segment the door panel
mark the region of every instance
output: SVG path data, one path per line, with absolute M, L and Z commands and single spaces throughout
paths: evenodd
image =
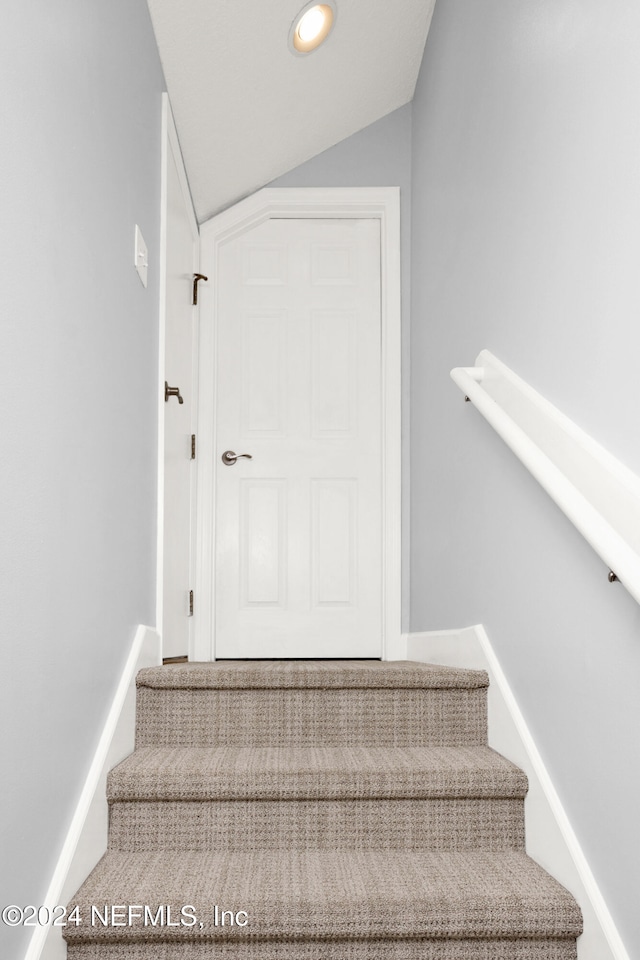
M 313 311 L 311 315 L 312 413 L 312 424 L 313 436 L 318 439 L 332 437 L 355 437 L 355 404 L 357 392 L 356 315 L 352 312 L 343 310 L 325 311 Z
M 382 612 L 380 232 L 378 220 L 273 220 L 223 244 L 220 250 L 216 358 L 216 478 L 215 657 L 376 657 L 381 655 Z M 225 449 L 252 455 L 228 467 L 220 461 Z
M 286 518 L 284 512 L 286 500 L 286 482 L 282 480 L 263 480 L 243 479 L 240 483 L 240 553 L 241 607 L 245 609 L 257 606 L 284 606 L 286 580 L 284 564 L 286 554 L 283 533 L 286 528 Z
M 284 414 L 286 398 L 286 376 L 285 361 L 286 339 L 286 316 L 282 311 L 270 314 L 265 312 L 257 314 L 249 314 L 242 319 L 242 351 L 241 370 L 242 392 L 242 413 L 241 428 L 243 436 L 284 436 Z
M 312 486 L 311 503 L 313 528 L 311 541 L 313 550 L 312 569 L 313 603 L 315 607 L 331 605 L 353 605 L 355 601 L 355 571 L 357 520 L 357 480 L 319 479 L 311 481 Z

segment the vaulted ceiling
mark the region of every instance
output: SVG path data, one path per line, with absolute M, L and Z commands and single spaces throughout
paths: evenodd
M 411 100 L 416 83 L 435 0 L 337 0 L 337 20 L 326 44 L 307 56 L 295 56 L 288 48 L 289 29 L 305 0 L 148 0 L 168 89 L 198 217 L 201 222 L 284 173 Z

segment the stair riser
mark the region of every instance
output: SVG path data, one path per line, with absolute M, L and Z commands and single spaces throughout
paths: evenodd
M 129 801 L 112 803 L 110 807 L 109 849 L 133 852 L 168 850 L 254 851 L 298 849 L 331 851 L 338 848 L 362 851 L 372 850 L 486 850 L 494 852 L 524 848 L 524 800 L 516 798 L 484 799 L 409 799 L 294 801 Z
M 577 960 L 576 941 L 555 940 L 529 941 L 501 940 L 439 940 L 400 940 L 334 941 L 326 940 L 313 943 L 214 943 L 208 942 L 104 945 L 95 943 L 72 945 L 68 947 L 68 960 Z
M 366 689 L 192 690 L 178 689 L 160 690 L 140 686 L 137 697 L 136 746 L 163 745 L 188 746 L 336 746 L 487 745 L 486 688 L 458 689 Z

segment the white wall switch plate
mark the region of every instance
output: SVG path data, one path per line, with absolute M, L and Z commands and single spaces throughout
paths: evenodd
M 134 263 L 139 276 L 142 283 L 145 288 L 147 287 L 148 259 L 147 247 L 139 227 L 136 223 L 135 228 L 135 258 Z

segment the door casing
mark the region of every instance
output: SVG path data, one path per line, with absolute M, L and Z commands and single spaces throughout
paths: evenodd
M 220 246 L 230 239 L 244 234 L 269 218 L 379 219 L 381 245 L 382 482 L 382 555 L 383 559 L 382 636 L 383 660 L 402 659 L 404 655 L 401 633 L 401 284 L 400 261 L 400 206 L 399 187 L 378 188 L 265 188 L 201 225 L 201 260 L 211 281 L 201 291 L 198 391 L 200 454 L 197 461 L 196 590 L 193 639 L 189 653 L 191 660 L 215 661 L 214 575 L 215 554 L 214 504 L 215 488 L 214 460 L 217 450 L 215 407 L 216 293 Z

